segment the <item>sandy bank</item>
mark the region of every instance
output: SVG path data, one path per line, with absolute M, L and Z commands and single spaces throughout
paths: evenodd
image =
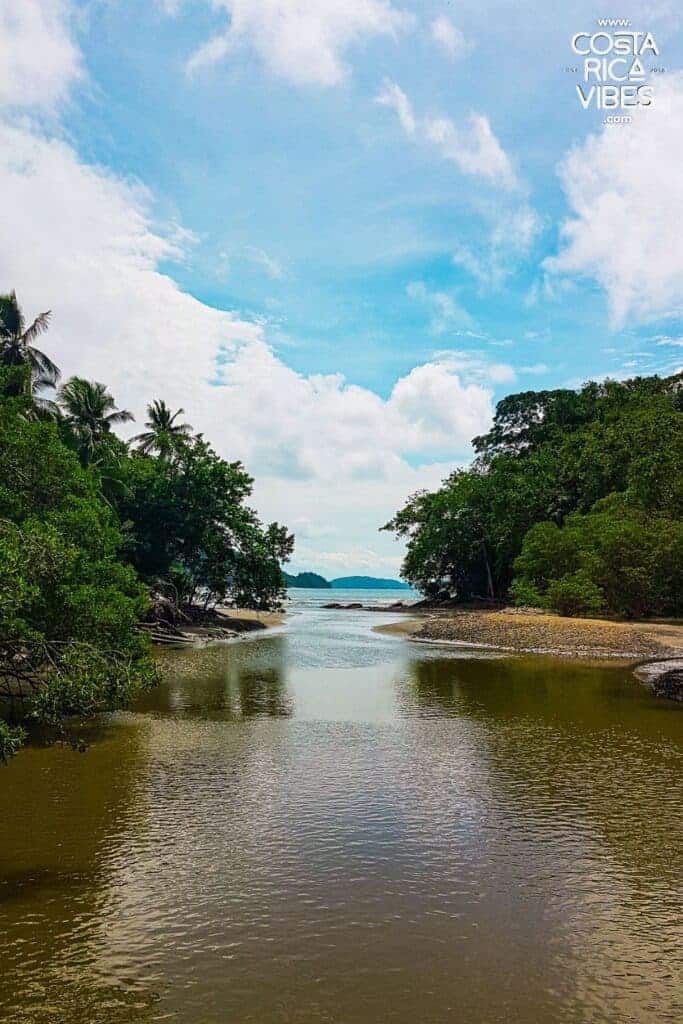
M 510 651 L 548 653 L 569 656 L 623 658 L 634 660 L 672 656 L 683 657 L 683 623 L 676 624 L 645 622 L 617 622 L 595 619 L 572 619 L 551 614 L 506 610 L 497 611 L 449 611 L 408 618 L 397 623 L 376 627 L 380 631 L 404 636 L 416 641 L 458 644 L 494 648 Z
M 251 609 L 229 608 L 216 608 L 217 614 L 222 618 L 226 619 L 229 625 L 229 619 L 260 622 L 263 627 L 274 627 L 280 625 L 284 619 L 285 613 L 281 611 L 265 612 L 267 611 L 258 611 Z

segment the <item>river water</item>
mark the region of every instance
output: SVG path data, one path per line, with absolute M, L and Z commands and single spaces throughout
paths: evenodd
M 524 657 L 513 658 L 419 645 L 371 631 L 374 625 L 398 618 L 389 614 L 322 610 L 330 592 L 297 592 L 285 628 L 201 651 L 163 651 L 164 684 L 134 709 L 79 729 L 87 751 L 62 746 L 26 749 L 0 773 L 0 1020 L 89 1024 L 148 1021 L 215 1024 L 368 1024 L 680 1022 L 683 1018 L 683 715 L 679 707 L 656 700 L 621 666 Z M 401 594 L 365 594 L 363 599 L 392 600 Z

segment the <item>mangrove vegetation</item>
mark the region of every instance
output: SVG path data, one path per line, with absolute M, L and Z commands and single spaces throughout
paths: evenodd
M 155 600 L 209 609 L 221 602 L 262 609 L 277 607 L 284 593 L 283 563 L 288 560 L 295 542 L 285 527 L 275 523 L 264 526 L 248 503 L 253 481 L 240 462 L 224 461 L 209 444 L 161 400 L 150 402 L 144 432 L 127 443 L 113 429 L 134 417 L 119 406 L 104 384 L 75 376 L 61 384 L 59 367 L 35 344 L 50 324 L 49 311 L 27 325 L 14 292 L 0 297 L 0 702 L 0 760 L 17 751 L 32 724 L 57 729 L 66 716 L 89 714 L 125 706 L 135 694 L 156 681 L 148 638 L 139 626 Z
M 587 384 L 578 391 L 564 389 L 514 394 L 499 402 L 490 432 L 473 440 L 476 458 L 471 467 L 454 471 L 437 491 L 416 493 L 385 527 L 408 542 L 402 575 L 429 597 L 449 601 L 485 600 L 492 603 L 511 600 L 518 605 L 545 607 L 568 615 L 675 616 L 683 612 L 683 373 L 666 378 L 650 377 Z

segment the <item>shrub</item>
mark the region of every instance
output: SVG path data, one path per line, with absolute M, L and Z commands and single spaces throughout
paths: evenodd
M 509 596 L 513 604 L 518 607 L 543 607 L 546 603 L 543 597 L 537 588 L 530 582 L 527 579 L 521 578 L 514 581 L 509 590 Z
M 566 616 L 593 615 L 599 615 L 604 608 L 604 599 L 602 590 L 592 581 L 584 571 L 580 570 L 570 574 L 566 574 L 559 579 L 551 582 L 548 588 L 546 597 L 548 606 L 554 611 Z

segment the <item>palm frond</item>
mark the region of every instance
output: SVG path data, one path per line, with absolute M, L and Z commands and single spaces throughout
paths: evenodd
M 49 310 L 38 315 L 33 322 L 30 327 L 22 331 L 22 339 L 26 345 L 31 345 L 33 341 L 48 329 L 51 316 L 51 312 Z
M 134 421 L 135 417 L 132 413 L 126 410 L 117 410 L 110 413 L 104 417 L 104 422 L 111 425 L 112 424 Z
M 61 378 L 61 371 L 57 365 L 43 352 L 32 346 L 26 346 L 25 348 L 27 359 L 34 371 L 48 378 L 55 384 Z

